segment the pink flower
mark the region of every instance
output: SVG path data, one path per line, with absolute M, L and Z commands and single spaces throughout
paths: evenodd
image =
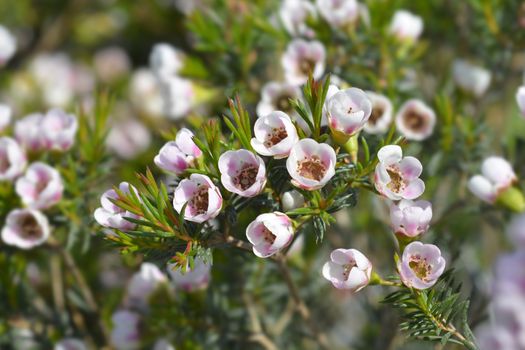
M 173 264 L 168 264 L 168 272 L 172 279 L 172 281 L 176 288 L 179 288 L 187 292 L 191 292 L 207 288 L 208 285 L 211 278 L 210 272 L 211 266 L 207 264 L 200 258 L 194 258 L 194 267 L 192 270 L 188 265 L 184 274 L 179 268 L 175 268 Z
M 332 283 L 335 288 L 348 290 L 355 293 L 361 290 L 369 284 L 372 270 L 372 265 L 365 255 L 355 249 L 335 249 L 330 256 L 330 260 L 323 265 L 322 271 L 323 277 Z
M 290 84 L 299 85 L 306 83 L 309 74 L 311 73 L 315 79 L 319 79 L 323 75 L 325 68 L 325 62 L 326 54 L 324 46 L 319 41 L 313 41 L 309 42 L 301 39 L 294 39 L 288 46 L 286 51 L 282 57 L 281 63 L 285 72 L 286 79 Z
M 15 54 L 17 46 L 17 42 L 16 39 L 8 29 L 0 24 L 0 67 L 6 64 L 11 58 Z
M 190 221 L 200 223 L 213 219 L 219 214 L 222 207 L 222 196 L 219 189 L 211 180 L 208 176 L 197 174 L 192 174 L 189 179 L 183 179 L 176 188 L 174 194 L 173 205 L 176 211 L 180 213 L 185 205 L 184 219 Z
M 410 199 L 416 199 L 425 191 L 425 183 L 418 177 L 421 175 L 423 168 L 419 160 L 413 157 L 403 157 L 401 147 L 396 145 L 388 145 L 381 148 L 378 153 L 379 162 L 375 170 L 374 180 L 376 189 L 382 194 L 391 200 Z
M 167 281 L 167 277 L 163 274 L 157 266 L 151 263 L 145 262 L 141 264 L 140 271 L 134 274 L 127 287 L 127 294 L 131 304 L 140 303 L 138 304 L 146 305 L 150 296 L 156 291 L 158 287 Z
M 444 271 L 446 263 L 444 259 L 441 255 L 441 252 L 437 246 L 430 244 L 425 244 L 418 241 L 408 244 L 405 248 L 401 260 L 398 262 L 397 267 L 402 281 L 407 287 L 421 290 L 429 288 L 433 286 Z
M 43 137 L 40 126 L 44 117 L 42 114 L 38 113 L 27 115 L 27 116 L 21 119 L 16 121 L 14 129 L 14 133 L 17 140 L 22 146 L 31 151 L 37 151 L 41 150 L 44 146 L 44 142 Z
M 61 200 L 64 188 L 63 182 L 59 172 L 51 166 L 41 162 L 35 162 L 29 166 L 24 176 L 19 178 L 16 183 L 16 191 L 25 205 L 32 209 L 37 209 L 41 210 L 50 208 Z
M 111 332 L 111 344 L 118 350 L 134 350 L 140 348 L 140 334 L 139 330 L 140 324 L 140 317 L 138 313 L 133 312 L 126 310 L 119 310 L 113 314 L 111 318 L 113 325 Z
M 266 183 L 266 170 L 264 162 L 260 157 L 244 149 L 234 151 L 227 151 L 220 156 L 218 164 L 219 170 L 221 174 L 221 181 L 224 187 L 229 191 L 243 197 L 254 197 L 263 191 Z
M 411 99 L 404 103 L 400 108 L 396 116 L 396 125 L 399 132 L 408 140 L 421 141 L 426 139 L 432 135 L 433 133 L 436 122 L 436 116 L 434 111 L 421 100 Z
M 389 129 L 393 118 L 393 109 L 392 104 L 389 99 L 385 96 L 371 91 L 367 91 L 366 93 L 371 102 L 372 106 L 371 114 L 367 122 L 364 127 L 364 131 L 370 134 L 382 134 L 386 133 Z
M 138 218 L 136 215 L 117 206 L 110 200 L 115 200 L 119 198 L 118 194 L 113 188 L 103 193 L 101 200 L 101 207 L 95 210 L 94 215 L 97 222 L 102 226 L 109 228 L 117 229 L 123 231 L 128 231 L 133 230 L 137 225 L 125 219 L 130 218 L 134 219 Z M 120 182 L 119 189 L 125 194 L 129 194 L 131 189 L 136 192 L 136 189 L 127 182 Z
M 296 129 L 288 115 L 280 111 L 275 111 L 263 117 L 261 117 L 256 120 L 254 127 L 254 131 L 255 137 L 251 139 L 251 144 L 257 153 L 266 156 L 272 156 L 276 159 L 284 158 L 288 156 L 294 144 L 299 140 Z
M 482 164 L 481 175 L 476 175 L 471 178 L 468 183 L 468 188 L 472 193 L 485 202 L 493 204 L 501 193 L 513 185 L 517 181 L 517 177 L 513 170 L 511 165 L 504 159 L 500 157 L 493 156 L 485 159 Z
M 50 230 L 48 220 L 43 214 L 38 211 L 30 209 L 15 209 L 8 213 L 5 221 L 5 225 L 2 230 L 1 235 L 3 241 L 9 245 L 15 246 L 21 249 L 30 249 L 46 242 L 50 234 Z
M 189 129 L 183 128 L 177 133 L 175 141 L 170 141 L 163 146 L 154 160 L 155 164 L 160 168 L 169 172 L 173 172 L 177 175 L 181 175 L 187 168 L 191 166 L 194 160 L 202 155 L 201 150 L 196 145 L 192 139 L 194 135 Z
M 41 119 L 40 128 L 40 132 L 42 136 L 43 144 L 45 148 L 50 150 L 65 151 L 72 147 L 78 127 L 77 117 L 72 114 L 66 114 L 62 109 L 52 109 Z
M 525 117 L 525 86 L 520 86 L 522 87 L 519 87 L 516 93 L 516 101 L 518 105 L 520 111 L 523 117 Z
M 337 28 L 344 27 L 353 23 L 358 19 L 360 13 L 359 8 L 359 3 L 355 0 L 317 0 L 316 3 L 318 9 L 321 15 L 332 27 Z
M 0 104 L 0 133 L 4 131 L 9 125 L 11 121 L 12 113 L 11 109 L 8 105 L 2 104 Z
M 327 144 L 320 144 L 312 139 L 302 139 L 294 145 L 287 160 L 286 164 L 288 172 L 292 178 L 292 184 L 298 187 L 308 190 L 315 190 L 324 187 L 335 174 L 336 154 L 332 147 Z
M 279 11 L 279 15 L 284 27 L 289 34 L 293 36 L 305 36 L 310 38 L 314 36 L 315 32 L 305 24 L 309 18 L 316 18 L 316 13 L 314 5 L 308 1 L 304 0 L 284 0 Z
M 390 214 L 392 227 L 397 235 L 400 235 L 413 238 L 427 231 L 432 217 L 432 207 L 430 202 L 422 200 L 417 201 L 405 200 L 403 199 L 396 204 L 392 203 L 390 207 Z
M 13 181 L 17 177 L 22 174 L 27 164 L 26 156 L 22 149 L 17 142 L 13 139 L 9 137 L 0 137 L 0 181 Z
M 389 31 L 393 35 L 400 40 L 405 41 L 416 41 L 422 33 L 424 24 L 422 18 L 408 11 L 404 10 L 397 10 L 394 14 L 391 22 Z
M 261 258 L 266 258 L 273 255 L 290 244 L 292 240 L 294 233 L 292 220 L 286 215 L 280 212 L 276 212 L 272 213 L 267 213 L 259 215 L 256 219 L 249 224 L 246 230 L 246 235 L 248 239 L 253 246 L 253 251 L 255 255 Z
M 357 88 L 349 88 L 336 92 L 327 102 L 327 114 L 329 126 L 333 132 L 342 134 L 347 136 L 351 136 L 359 132 L 364 126 L 370 117 L 372 109 L 372 105 L 370 100 L 365 93 L 365 92 Z
M 292 84 L 275 82 L 269 82 L 263 86 L 261 93 L 261 99 L 257 106 L 256 110 L 258 117 L 263 117 L 277 110 L 285 113 L 292 117 L 292 119 L 300 118 L 295 111 L 295 110 L 290 102 L 290 100 L 301 98 L 301 92 L 300 88 Z

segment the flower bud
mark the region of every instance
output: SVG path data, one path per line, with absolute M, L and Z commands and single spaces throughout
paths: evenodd
M 437 246 L 430 244 L 425 244 L 418 241 L 408 244 L 405 248 L 401 260 L 398 262 L 397 267 L 402 281 L 407 287 L 422 290 L 432 287 L 437 281 L 444 271 L 446 263 L 443 257 L 441 256 L 441 252 Z
M 366 256 L 356 249 L 335 249 L 330 256 L 330 260 L 323 265 L 322 272 L 323 277 L 332 283 L 335 288 L 340 289 L 348 290 L 353 293 L 355 293 L 361 290 L 369 284 L 371 277 L 372 269 L 372 265 Z
M 394 14 L 391 22 L 389 32 L 399 40 L 402 41 L 412 42 L 417 40 L 421 34 L 423 30 L 423 22 L 422 18 L 408 11 L 404 10 L 397 10 Z
M 20 175 L 22 174 L 27 164 L 26 156 L 22 149 L 17 142 L 13 139 L 9 137 L 0 137 L 0 181 L 12 181 Z
M 323 75 L 325 68 L 326 51 L 322 43 L 315 41 L 308 42 L 301 39 L 294 39 L 288 46 L 286 51 L 282 57 L 281 61 L 287 82 L 294 85 L 301 85 L 307 82 L 309 74 L 312 74 L 314 79 L 319 79 Z
M 298 187 L 308 190 L 315 190 L 324 187 L 335 174 L 336 155 L 334 149 L 327 144 L 319 143 L 312 139 L 302 139 L 294 145 L 287 160 L 286 164 L 288 172 L 292 178 L 292 184 Z
M 5 221 L 5 225 L 2 230 L 1 235 L 3 241 L 9 245 L 15 246 L 21 249 L 30 249 L 46 242 L 50 234 L 50 230 L 48 220 L 43 214 L 38 211 L 29 209 L 15 209 L 8 213 Z
M 264 156 L 272 156 L 276 159 L 284 158 L 288 156 L 294 144 L 299 140 L 296 129 L 288 115 L 280 111 L 275 111 L 265 116 L 257 119 L 254 126 L 254 133 L 255 137 L 251 139 L 251 144 L 256 152 Z
M 292 220 L 285 214 L 278 212 L 268 213 L 259 215 L 254 221 L 249 224 L 246 230 L 246 235 L 248 239 L 253 246 L 253 251 L 255 255 L 261 258 L 266 258 L 273 255 L 290 244 L 294 233 Z
M 176 188 L 174 195 L 173 206 L 179 214 L 185 206 L 184 219 L 190 221 L 198 223 L 203 223 L 216 217 L 220 212 L 223 200 L 219 189 L 211 180 L 208 176 L 199 174 L 191 174 L 189 179 L 183 179 Z
M 419 197 L 425 191 L 425 183 L 418 177 L 421 175 L 423 168 L 419 160 L 413 157 L 403 157 L 401 147 L 396 145 L 388 145 L 381 148 L 378 153 L 379 162 L 376 167 L 375 171 L 374 180 L 375 186 L 379 193 L 392 200 L 409 199 L 414 199 Z
M 234 151 L 227 151 L 220 156 L 218 164 L 219 170 L 221 174 L 221 181 L 224 187 L 229 191 L 243 197 L 254 197 L 263 191 L 266 183 L 266 170 L 264 162 L 260 157 L 244 149 Z
M 303 207 L 305 202 L 304 196 L 299 192 L 296 190 L 289 190 L 291 191 L 284 192 L 281 196 L 281 205 L 284 212 L 286 212 L 299 208 Z
M 64 188 L 63 182 L 59 172 L 51 166 L 41 162 L 35 162 L 29 166 L 24 176 L 19 178 L 16 183 L 16 191 L 25 205 L 32 209 L 37 209 L 42 210 L 47 209 L 53 206 L 61 200 Z

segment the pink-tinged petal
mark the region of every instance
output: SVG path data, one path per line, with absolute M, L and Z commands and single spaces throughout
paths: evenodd
M 365 287 L 368 283 L 369 278 L 366 274 L 366 273 L 356 268 L 352 268 L 348 277 L 348 278 L 345 283 L 345 288 L 353 291 L 356 292 L 360 290 Z
M 402 159 L 399 164 L 399 168 L 402 174 L 404 179 L 408 180 L 412 180 L 418 178 L 421 174 L 423 170 L 423 167 L 420 161 L 416 157 L 407 156 Z
M 387 166 L 400 162 L 402 158 L 402 150 L 400 146 L 396 145 L 389 145 L 382 147 L 378 152 L 378 158 L 380 162 L 386 166 Z
M 417 178 L 417 179 L 412 180 L 404 190 L 402 194 L 403 198 L 408 199 L 415 199 L 422 195 L 424 193 L 425 189 L 425 184 L 421 179 Z
M 509 186 L 512 182 L 516 180 L 516 176 L 509 162 L 504 159 L 500 157 L 489 157 L 484 160 L 482 167 L 482 174 L 489 180 L 499 187 L 505 187 Z
M 358 268 L 363 271 L 368 269 L 371 268 L 371 264 L 367 257 L 359 251 L 355 249 L 351 249 L 353 256 L 355 262 Z
M 349 264 L 355 262 L 355 261 L 352 250 L 342 249 L 335 249 L 330 255 L 330 259 L 335 263 L 339 265 L 344 265 Z
M 479 198 L 488 203 L 492 203 L 496 200 L 497 192 L 494 186 L 489 180 L 484 177 L 480 175 L 476 175 L 469 180 L 467 186 L 471 192 Z

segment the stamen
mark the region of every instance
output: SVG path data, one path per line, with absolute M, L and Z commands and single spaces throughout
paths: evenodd
M 266 147 L 271 147 L 277 144 L 287 137 L 288 137 L 288 135 L 284 127 L 279 127 L 281 128 L 274 128 L 271 133 L 266 136 L 268 137 L 264 143 Z
M 276 238 L 276 236 L 269 230 L 265 227 L 263 229 L 263 238 L 269 245 L 273 244 Z
M 319 181 L 323 178 L 325 174 L 327 169 L 318 156 L 313 156 L 309 158 L 306 158 L 298 163 L 297 171 L 302 177 L 313 180 Z
M 26 215 L 19 219 L 18 224 L 21 229 L 21 236 L 24 238 L 31 239 L 40 237 L 42 232 L 40 227 L 36 219 L 31 215 Z
M 209 201 L 208 188 L 205 186 L 201 185 L 197 191 L 194 194 L 191 200 L 190 201 L 189 205 L 196 210 L 196 211 L 195 215 L 199 215 L 207 213 Z
M 258 167 L 252 164 L 245 164 L 238 174 L 233 180 L 235 186 L 243 191 L 249 188 L 255 183 L 258 172 Z

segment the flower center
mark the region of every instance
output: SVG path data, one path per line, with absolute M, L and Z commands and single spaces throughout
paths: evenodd
M 404 122 L 407 127 L 413 131 L 419 132 L 423 131 L 426 127 L 427 125 L 427 121 L 425 117 L 421 114 L 413 110 L 409 110 L 404 116 Z
M 191 199 L 189 204 L 195 211 L 195 215 L 199 215 L 204 214 L 208 211 L 209 198 L 208 191 L 208 187 L 201 185 L 197 191 L 196 191 Z
M 265 227 L 263 229 L 263 233 L 262 233 L 264 241 L 271 245 L 272 244 L 273 244 L 276 238 L 276 236 L 269 230 Z
M 306 58 L 303 58 L 299 64 L 299 71 L 305 75 L 307 75 L 313 71 L 315 67 L 316 63 L 314 60 Z
M 258 167 L 252 164 L 245 164 L 239 172 L 233 181 L 235 186 L 243 191 L 249 188 L 256 182 L 256 178 L 258 173 Z
M 284 112 L 288 112 L 292 111 L 292 106 L 289 100 L 290 98 L 291 100 L 292 96 L 286 95 L 282 95 L 277 98 L 275 102 L 275 106 L 278 108 L 276 109 Z
M 284 139 L 288 137 L 288 135 L 284 127 L 279 127 L 281 128 L 273 128 L 272 132 L 267 134 L 267 137 L 264 143 L 266 147 L 271 147 L 279 143 Z
M 396 167 L 392 166 L 386 170 L 390 178 L 390 182 L 386 186 L 392 191 L 396 193 L 398 193 L 404 189 L 406 184 L 400 172 Z
M 354 261 L 352 261 L 347 264 L 343 265 L 343 277 L 345 281 L 348 280 L 349 276 L 349 275 L 351 271 L 356 265 Z
M 374 125 L 376 124 L 378 120 L 380 120 L 384 112 L 384 108 L 381 106 L 377 106 L 372 109 L 372 111 L 370 117 L 368 121 L 369 124 Z
M 34 239 L 40 237 L 42 233 L 39 225 L 36 219 L 31 215 L 26 215 L 19 219 L 18 224 L 21 230 L 21 234 L 19 235 L 23 238 L 28 239 Z
M 302 177 L 313 180 L 320 181 L 324 176 L 326 172 L 326 167 L 321 161 L 319 157 L 314 155 L 309 158 L 304 159 L 298 163 L 297 171 Z
M 431 267 L 426 260 L 426 258 L 421 258 L 421 256 L 417 255 L 410 258 L 409 266 L 419 279 L 426 281 L 430 273 L 432 268 Z

